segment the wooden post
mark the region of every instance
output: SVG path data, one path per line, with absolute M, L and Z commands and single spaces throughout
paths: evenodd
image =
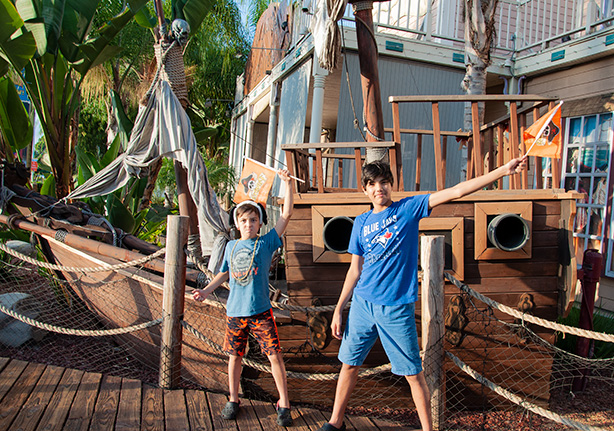
M 444 355 L 443 341 L 444 331 L 444 280 L 443 276 L 444 264 L 444 236 L 421 236 L 421 266 L 423 270 L 423 275 L 421 288 L 422 342 L 424 353 L 423 363 L 425 376 L 430 393 L 432 418 L 434 429 L 438 429 L 443 425 L 445 404 L 444 371 L 443 373 Z
M 442 172 L 441 157 L 441 138 L 440 127 L 439 106 L 439 102 L 432 102 L 432 111 L 433 133 L 434 156 L 435 158 L 436 186 L 438 191 L 445 189 L 445 172 Z
M 363 100 L 365 126 L 367 130 L 366 138 L 368 142 L 383 141 L 385 136 L 378 66 L 378 47 L 374 37 L 373 12 L 373 2 L 368 0 L 364 1 L 350 0 L 353 5 L 354 14 L 356 18 L 356 33 Z M 369 147 L 366 151 L 366 163 L 378 160 L 389 161 L 387 149 Z
M 180 376 L 181 358 L 182 330 L 181 321 L 183 317 L 186 274 L 186 255 L 184 249 L 187 243 L 189 224 L 189 217 L 184 216 L 168 215 L 164 282 L 162 313 L 163 318 L 160 351 L 159 386 L 166 389 L 170 389 L 178 385 Z

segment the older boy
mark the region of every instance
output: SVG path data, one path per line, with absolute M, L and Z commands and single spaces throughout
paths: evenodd
M 338 357 L 343 364 L 338 380 L 334 405 L 330 421 L 322 426 L 318 431 L 337 431 L 346 429 L 343 419 L 348 402 L 357 380 L 359 369 L 378 337 L 392 365 L 392 373 L 404 376 L 409 384 L 423 430 L 428 431 L 432 430 L 429 393 L 422 369 L 414 316 L 418 287 L 417 274 L 418 252 L 418 225 L 420 219 L 428 216 L 434 207 L 478 190 L 504 176 L 520 172 L 526 166 L 525 158 L 515 159 L 485 175 L 460 183 L 453 187 L 429 194 L 412 196 L 395 202 L 391 199 L 393 177 L 388 164 L 381 162 L 375 162 L 365 165 L 362 172 L 362 185 L 373 206 L 372 210 L 357 217 L 354 223 L 348 251 L 352 254 L 352 260 L 332 319 L 331 328 L 334 337 L 342 340 Z M 345 330 L 342 334 L 342 312 L 351 297 L 352 301 Z

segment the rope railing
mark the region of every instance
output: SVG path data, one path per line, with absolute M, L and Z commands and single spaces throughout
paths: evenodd
M 109 271 L 113 271 L 141 265 L 154 259 L 164 254 L 166 250 L 163 248 L 150 255 L 148 255 L 142 258 L 114 265 L 103 264 L 97 267 L 75 267 L 63 266 L 40 261 L 18 252 L 10 248 L 4 244 L 0 242 L 0 250 L 4 251 L 12 256 L 22 260 L 26 262 L 46 269 L 70 272 L 91 273 Z
M 139 259 L 113 265 L 104 264 L 98 267 L 74 267 L 58 265 L 40 261 L 30 257 L 8 247 L 4 244 L 0 242 L 0 249 L 14 257 L 36 266 L 52 270 L 81 273 L 91 273 L 109 271 L 115 271 L 127 268 L 139 266 L 156 258 L 166 253 L 165 247 L 152 254 Z M 274 308 L 282 310 L 306 313 L 330 312 L 335 310 L 336 305 L 320 306 L 302 306 L 289 304 L 275 301 L 271 301 L 271 304 Z M 213 278 L 214 274 L 199 261 L 195 260 L 198 269 L 208 277 Z M 229 289 L 228 283 L 224 282 L 222 286 Z M 206 301 L 210 304 L 217 301 Z M 351 305 L 348 303 L 347 308 Z
M 290 378 L 294 378 L 313 381 L 328 381 L 338 379 L 338 373 L 303 373 L 287 370 L 287 376 Z M 228 354 L 221 346 L 209 339 L 202 333 L 185 321 L 181 322 L 183 328 L 196 338 L 203 342 L 221 354 L 228 356 Z M 359 377 L 367 377 L 387 371 L 391 370 L 391 365 L 388 363 L 373 368 L 363 369 L 359 372 Z M 254 369 L 271 374 L 271 367 L 267 365 L 245 358 L 242 359 L 243 364 Z
M 524 322 L 532 323 L 543 327 L 549 329 L 586 338 L 613 343 L 614 343 L 614 335 L 597 332 L 561 324 L 537 317 L 533 315 L 524 313 L 511 307 L 504 305 L 489 298 L 474 290 L 467 285 L 462 283 L 449 273 L 445 272 L 444 276 L 458 288 L 462 291 L 483 302 L 491 307 L 507 314 Z
M 480 374 L 452 353 L 446 351 L 446 355 L 464 372 L 475 380 L 508 400 L 521 407 L 548 419 L 574 428 L 579 430 L 588 431 L 605 431 L 606 428 L 596 427 L 569 419 L 551 411 L 538 406 L 507 390 L 496 384 Z
M 330 312 L 335 310 L 336 306 L 335 305 L 321 306 L 301 306 L 284 303 L 280 302 L 272 301 L 271 302 L 272 307 L 282 310 L 292 311 L 306 313 Z M 200 262 L 198 260 L 194 260 L 199 270 L 211 279 L 215 276 L 209 269 Z M 227 282 L 223 282 L 222 286 L 229 290 L 229 286 Z M 349 302 L 346 307 L 347 309 L 349 306 Z
M 34 327 L 52 332 L 68 335 L 86 336 L 95 337 L 116 335 L 125 334 L 142 330 L 159 324 L 164 320 L 160 318 L 136 325 L 120 328 L 101 330 L 86 330 L 67 328 L 40 322 L 36 320 L 18 313 L 5 306 L 4 304 L 0 303 L 0 311 L 13 318 Z

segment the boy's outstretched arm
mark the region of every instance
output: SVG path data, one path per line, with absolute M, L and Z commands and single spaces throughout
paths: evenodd
M 206 299 L 208 295 L 212 292 L 224 282 L 229 279 L 229 272 L 227 271 L 218 273 L 204 289 L 194 289 L 192 293 L 194 299 L 198 301 L 202 301 Z
M 286 184 L 286 189 L 282 211 L 281 215 L 276 224 L 275 229 L 280 237 L 285 231 L 289 221 L 293 212 L 294 200 L 294 194 L 293 183 L 290 176 L 288 171 L 280 169 L 277 173 L 280 177 Z
M 486 174 L 460 183 L 450 188 L 435 192 L 430 195 L 429 202 L 429 208 L 433 208 L 436 206 L 467 195 L 483 188 L 495 181 L 505 176 L 515 174 L 520 172 L 526 168 L 527 155 L 522 157 L 514 159 L 496 169 Z
M 352 258 L 350 268 L 348 269 L 341 293 L 334 311 L 331 326 L 331 332 L 333 336 L 338 339 L 341 339 L 343 333 L 342 328 L 342 313 L 352 296 L 355 287 L 360 277 L 364 260 L 363 256 L 356 255 L 352 254 Z

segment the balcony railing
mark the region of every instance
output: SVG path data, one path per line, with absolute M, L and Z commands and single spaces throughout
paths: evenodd
M 509 56 L 515 53 L 518 56 L 527 55 L 571 40 L 575 40 L 614 25 L 614 0 L 500 0 L 496 15 L 496 44 L 493 55 Z M 374 24 L 378 33 L 395 34 L 405 38 L 428 41 L 454 46 L 463 47 L 464 41 L 463 0 L 436 1 L 410 0 L 391 0 L 373 3 L 373 14 Z M 354 15 L 349 4 L 344 17 L 344 25 L 353 26 Z

